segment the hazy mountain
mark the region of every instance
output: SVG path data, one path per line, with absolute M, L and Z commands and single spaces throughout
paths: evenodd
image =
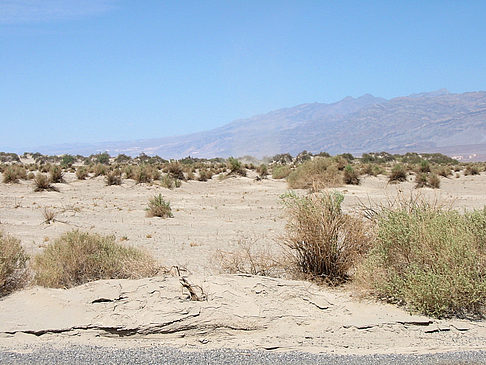
M 114 155 L 121 153 L 136 155 L 142 152 L 159 155 L 166 158 L 176 158 L 190 155 L 197 157 L 234 156 L 251 155 L 259 157 L 288 152 L 295 154 L 305 149 L 312 152 L 326 151 L 333 154 L 345 152 L 358 153 L 383 150 L 399 152 L 412 151 L 422 152 L 445 151 L 456 151 L 455 154 L 476 153 L 469 149 L 486 151 L 486 92 L 471 92 L 460 94 L 453 94 L 444 89 L 429 93 L 422 93 L 388 100 L 367 94 L 357 98 L 347 97 L 338 102 L 330 104 L 318 103 L 304 104 L 234 121 L 221 127 L 205 132 L 181 136 L 125 142 L 85 145 L 66 145 L 42 148 L 38 151 L 45 153 L 76 153 L 87 154 L 105 150 Z

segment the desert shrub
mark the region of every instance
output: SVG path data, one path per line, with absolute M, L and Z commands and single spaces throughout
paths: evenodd
M 427 174 L 423 173 L 417 173 L 415 177 L 415 184 L 416 182 L 415 188 L 420 188 L 428 186 L 427 178 Z
M 149 175 L 152 180 L 158 180 L 161 178 L 161 174 L 157 167 L 151 165 L 147 165 L 146 167 L 147 175 Z
M 66 154 L 62 156 L 62 158 L 61 163 L 60 163 L 62 167 L 71 167 L 76 161 L 76 157 L 73 156 L 68 154 Z
M 354 185 L 359 185 L 360 181 L 359 175 L 357 171 L 350 165 L 347 165 L 344 170 L 343 180 L 345 184 Z
M 133 175 L 133 177 L 137 184 L 144 183 L 148 183 L 152 182 L 152 175 L 150 170 L 144 165 L 140 166 L 138 166 L 134 168 Z
M 78 180 L 85 180 L 88 176 L 88 169 L 84 166 L 79 166 L 76 170 L 76 176 Z
M 169 163 L 167 167 L 167 170 L 171 177 L 175 179 L 183 180 L 185 179 L 184 170 L 182 164 L 176 161 L 172 161 L 174 162 Z
M 268 176 L 268 169 L 267 165 L 263 164 L 262 164 L 256 168 L 256 172 L 260 175 L 259 176 L 263 178 L 264 177 Z
M 158 270 L 157 262 L 149 255 L 138 249 L 115 243 L 115 236 L 104 236 L 82 232 L 75 230 L 64 234 L 58 239 L 48 245 L 43 252 L 35 257 L 32 264 L 35 274 L 35 282 L 39 285 L 57 288 L 68 288 L 88 282 L 103 279 L 133 279 L 152 276 L 156 274 Z
M 9 165 L 4 168 L 3 173 L 3 182 L 6 183 L 17 183 L 19 179 L 27 179 L 27 171 L 24 166 L 14 165 Z
M 35 178 L 35 174 L 33 172 L 29 172 L 27 175 L 27 180 L 33 180 Z
M 18 178 L 16 168 L 16 166 L 9 166 L 5 168 L 3 172 L 3 183 L 16 183 L 18 182 Z
M 50 178 L 45 174 L 38 172 L 33 180 L 34 182 L 34 191 L 39 192 L 39 191 L 48 190 L 55 190 L 55 189 L 51 184 Z
M 405 167 L 401 164 L 396 164 L 392 169 L 389 176 L 389 182 L 393 183 L 402 182 L 406 181 L 407 177 L 407 171 Z
M 412 310 L 438 317 L 457 315 L 480 314 L 486 301 L 486 210 L 476 211 L 462 215 L 459 212 L 412 199 L 394 206 L 381 209 L 376 217 L 377 235 L 368 256 L 359 271 L 358 279 L 374 296 L 394 303 L 405 304 Z
M 21 245 L 19 240 L 0 231 L 0 297 L 4 296 L 21 287 L 26 283 L 27 273 L 26 267 L 27 257 Z
M 238 159 L 231 157 L 229 157 L 227 161 L 227 167 L 229 171 L 228 175 L 229 174 L 244 176 L 246 176 L 246 170 Z
M 287 176 L 291 173 L 291 169 L 290 167 L 286 165 L 281 165 L 283 166 L 276 166 L 272 168 L 272 178 L 277 179 L 283 179 L 289 177 Z
M 433 173 L 429 175 L 427 181 L 429 187 L 436 189 L 440 188 L 440 179 L 438 175 Z
M 172 211 L 170 206 L 170 202 L 164 200 L 161 194 L 159 194 L 150 199 L 148 204 L 148 208 L 146 209 L 148 217 L 152 217 L 171 218 L 173 217 Z
M 175 179 L 168 174 L 164 174 L 160 179 L 161 185 L 162 186 L 169 189 L 173 189 L 175 187 L 175 183 L 176 179 Z
M 310 188 L 316 186 L 319 188 L 333 187 L 342 185 L 343 181 L 342 174 L 338 169 L 331 158 L 321 158 L 317 157 L 312 160 L 309 160 L 305 162 L 289 174 L 287 178 L 288 186 L 293 189 L 298 188 Z
M 53 183 L 62 183 L 63 181 L 63 172 L 61 167 L 57 165 L 52 165 L 49 171 L 49 173 L 50 181 Z
M 344 157 L 342 155 L 338 155 L 338 156 L 333 157 L 333 159 L 337 168 L 341 171 L 345 169 L 345 167 L 349 165 L 349 161 Z
M 94 176 L 96 177 L 100 176 L 105 175 L 108 170 L 107 166 L 101 163 L 96 163 L 98 164 L 94 165 L 93 170 Z
M 418 172 L 421 173 L 429 173 L 431 171 L 430 167 L 430 163 L 428 161 L 424 160 L 422 160 L 419 165 L 418 168 Z
M 121 171 L 119 169 L 115 169 L 115 170 L 107 172 L 105 178 L 105 182 L 107 186 L 116 185 L 121 185 L 122 183 Z
M 473 165 L 468 165 L 466 168 L 464 173 L 466 176 L 471 175 L 479 175 L 480 173 L 479 168 L 477 166 Z
M 448 177 L 452 175 L 452 172 L 450 166 L 439 166 L 436 168 L 432 170 L 438 175 L 444 177 Z
M 187 174 L 186 179 L 189 180 L 195 180 L 196 178 L 194 171 L 191 169 L 190 168 L 187 172 Z
M 206 181 L 211 179 L 213 175 L 212 171 L 207 169 L 200 169 L 199 172 L 198 181 Z
M 344 196 L 336 192 L 329 192 L 300 197 L 293 193 L 289 193 L 282 197 L 288 216 L 288 222 L 286 226 L 286 233 L 283 239 L 284 245 L 290 250 L 290 254 L 294 264 L 299 272 L 314 278 L 319 278 L 333 285 L 340 284 L 348 279 L 350 271 L 361 256 L 368 248 L 369 238 L 365 224 L 362 220 L 351 216 L 342 212 L 341 206 Z

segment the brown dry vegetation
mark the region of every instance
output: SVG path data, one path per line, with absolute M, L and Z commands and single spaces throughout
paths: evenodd
M 22 288 L 26 281 L 27 277 L 27 257 L 21 245 L 19 240 L 0 231 L 0 297 L 8 294 L 15 290 Z
M 68 288 L 91 281 L 102 279 L 128 278 L 133 279 L 152 276 L 156 274 L 159 268 L 155 260 L 149 255 L 141 250 L 116 243 L 114 236 L 107 236 L 85 233 L 76 230 L 63 235 L 53 243 L 49 244 L 44 251 L 33 259 L 33 268 L 35 272 L 34 280 L 39 285 L 57 288 Z

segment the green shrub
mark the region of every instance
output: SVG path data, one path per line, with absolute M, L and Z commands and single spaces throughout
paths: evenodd
M 347 165 L 344 170 L 344 173 L 343 180 L 345 184 L 354 185 L 359 185 L 360 181 L 359 175 L 355 169 L 350 165 Z
M 419 165 L 418 170 L 418 172 L 423 173 L 429 173 L 431 171 L 430 167 L 430 163 L 428 161 L 424 160 L 422 160 Z
M 246 176 L 246 169 L 241 165 L 240 161 L 235 158 L 231 157 L 229 157 L 227 161 L 227 167 L 229 170 L 229 174 L 244 176 Z
M 328 192 L 300 197 L 293 193 L 289 193 L 283 197 L 288 217 L 283 244 L 290 249 L 291 257 L 298 271 L 310 277 L 323 280 L 333 285 L 340 284 L 348 279 L 350 270 L 356 263 L 363 253 L 367 252 L 369 239 L 366 227 L 363 221 L 342 212 L 341 206 L 344 196 L 337 192 L 329 193 Z
M 151 217 L 172 218 L 173 216 L 172 211 L 170 206 L 170 202 L 166 202 L 163 198 L 161 194 L 159 194 L 150 199 L 148 204 L 147 213 L 147 217 Z
M 28 258 L 21 245 L 19 240 L 11 236 L 3 234 L 0 230 L 0 297 L 4 296 L 21 287 L 25 284 L 27 277 L 26 263 Z
M 412 199 L 397 206 L 382 209 L 376 217 L 377 227 L 377 236 L 358 276 L 359 281 L 377 297 L 394 303 L 405 304 L 412 310 L 436 317 L 460 316 L 481 314 L 486 300 L 486 210 L 476 211 L 462 215 L 456 211 L 445 209 Z
M 283 166 L 276 166 L 272 168 L 272 178 L 277 179 L 283 179 L 288 177 L 291 172 L 291 168 L 290 167 L 286 165 L 281 165 Z
M 57 288 L 68 288 L 92 281 L 103 279 L 134 279 L 156 275 L 158 268 L 157 263 L 151 256 L 136 248 L 124 246 L 115 242 L 115 237 L 86 233 L 75 230 L 64 234 L 54 242 L 49 244 L 42 253 L 35 257 L 32 264 L 35 274 L 35 282 L 39 285 Z

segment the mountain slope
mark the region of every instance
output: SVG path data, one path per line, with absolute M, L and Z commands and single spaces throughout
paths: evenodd
M 460 94 L 452 94 L 443 89 L 435 92 L 417 94 L 388 100 L 367 94 L 357 98 L 348 97 L 334 104 L 313 103 L 282 109 L 245 119 L 241 119 L 209 131 L 182 136 L 138 141 L 75 146 L 71 150 L 67 146 L 41 151 L 51 153 L 91 153 L 106 150 L 112 154 L 125 153 L 134 155 L 142 152 L 173 158 L 188 156 L 203 157 L 254 155 L 258 157 L 288 152 L 295 154 L 305 149 L 313 152 L 326 151 L 333 154 L 345 152 L 358 153 L 383 150 L 396 152 L 415 151 L 432 152 L 453 146 L 486 145 L 486 92 L 472 92 Z

